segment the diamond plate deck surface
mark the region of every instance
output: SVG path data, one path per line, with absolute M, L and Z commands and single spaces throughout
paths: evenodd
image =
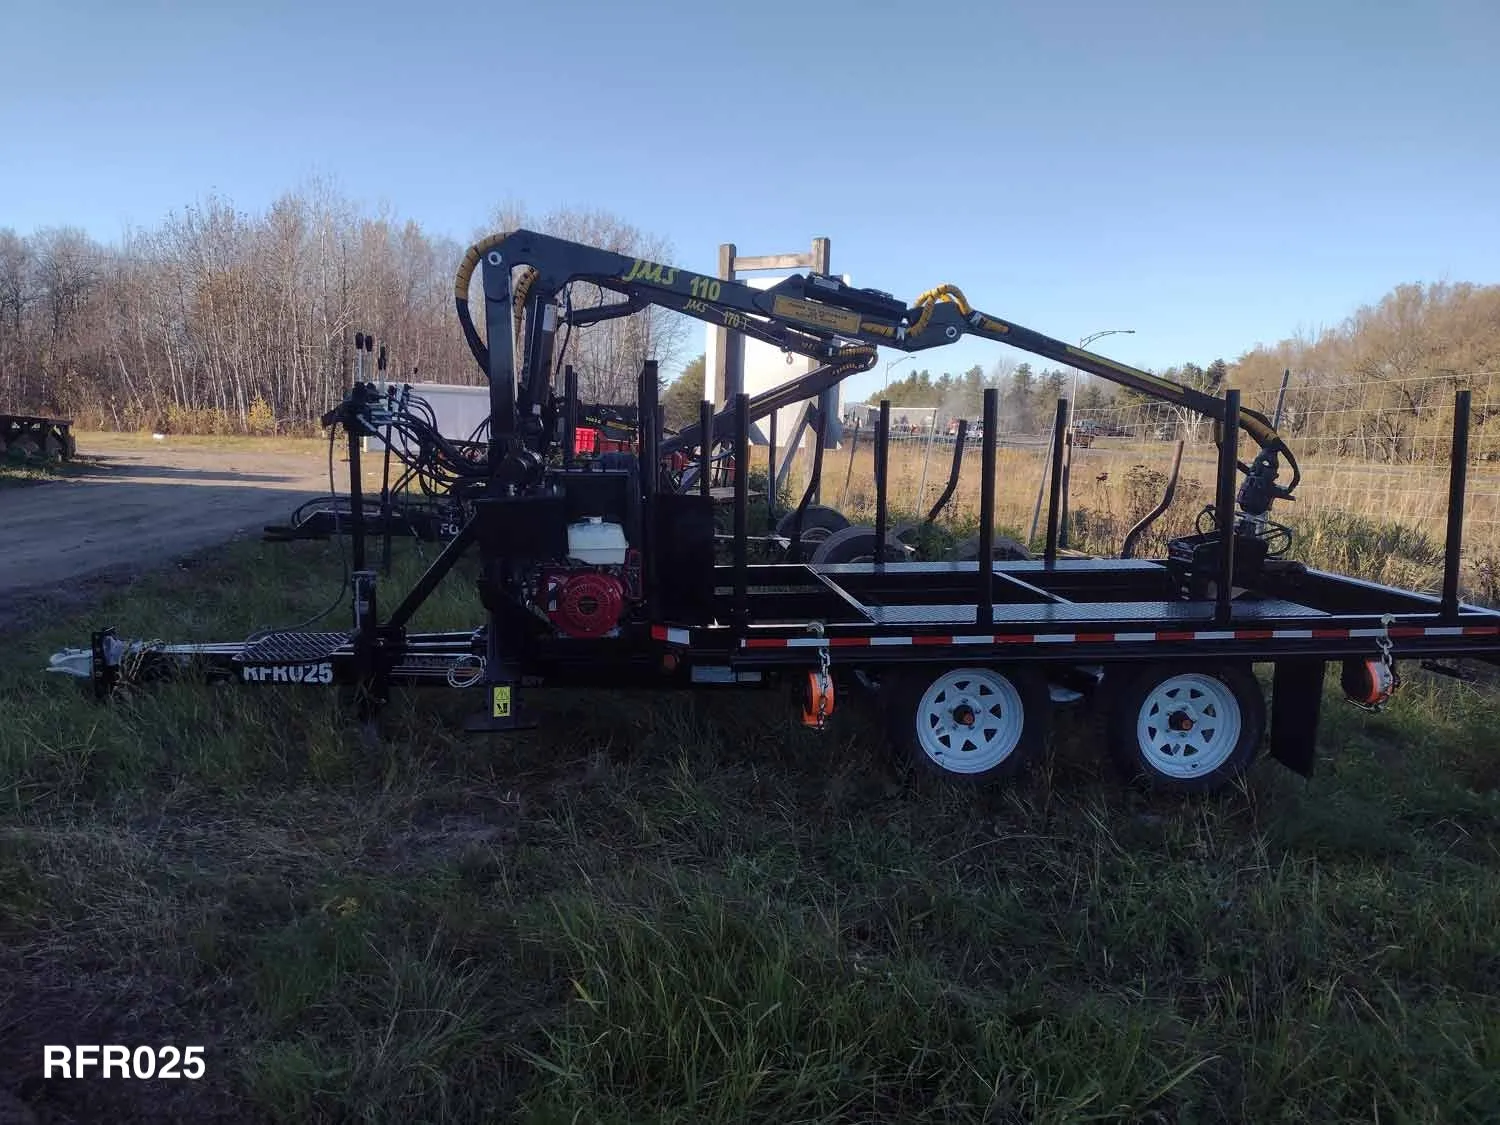
M 247 644 L 239 656 L 240 661 L 250 663 L 304 663 L 324 660 L 350 642 L 352 634 L 345 632 L 283 632 L 269 634 Z

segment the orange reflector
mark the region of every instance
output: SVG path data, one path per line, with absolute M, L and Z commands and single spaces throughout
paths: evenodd
M 829 716 L 833 714 L 835 706 L 835 695 L 832 677 L 817 671 L 810 671 L 807 676 L 807 686 L 801 720 L 804 726 L 814 729 L 821 729 Z
M 1350 702 L 1365 708 L 1378 708 L 1387 702 L 1398 685 L 1392 667 L 1378 658 L 1361 661 L 1345 661 L 1341 676 L 1341 686 Z

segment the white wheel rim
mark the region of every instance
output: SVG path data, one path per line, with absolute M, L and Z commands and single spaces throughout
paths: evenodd
M 1178 780 L 1207 774 L 1224 764 L 1231 756 L 1241 735 L 1241 707 L 1232 689 L 1216 677 L 1195 673 L 1175 675 L 1158 683 L 1145 697 L 1138 714 L 1137 729 L 1138 746 L 1147 766 L 1161 774 Z
M 916 716 L 917 741 L 924 754 L 944 771 L 959 774 L 973 774 L 996 768 L 1014 752 L 1020 741 L 1024 725 L 1024 707 L 1019 691 L 1008 678 L 990 669 L 967 668 L 948 671 L 936 678 L 919 700 Z

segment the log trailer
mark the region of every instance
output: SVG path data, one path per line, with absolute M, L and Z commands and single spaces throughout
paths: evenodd
M 1458 674 L 1463 657 L 1500 664 L 1500 612 L 1460 602 L 1459 572 L 1469 415 L 1468 391 L 1456 397 L 1442 593 L 1433 596 L 1324 572 L 1287 558 L 1292 532 L 1270 519 L 1274 503 L 1292 501 L 1301 472 L 1271 420 L 1241 405 L 1238 391 L 1206 395 L 974 309 L 959 289 L 944 285 L 905 302 L 816 273 L 794 275 L 764 290 L 519 229 L 478 242 L 463 258 L 454 287 L 459 325 L 490 386 L 490 429 L 482 457 L 450 459 L 462 474 L 470 516 L 424 574 L 388 613 L 382 613 L 361 530 L 360 439 L 390 424 L 390 406 L 372 384 L 356 384 L 322 422 L 348 434 L 353 527 L 353 619 L 349 630 L 271 632 L 228 644 L 149 644 L 95 631 L 89 648 L 56 653 L 50 669 L 86 678 L 101 698 L 125 684 L 185 673 L 255 685 L 346 685 L 365 723 L 401 684 L 476 688 L 484 702 L 466 729 L 501 733 L 535 725 L 527 694 L 544 687 L 675 688 L 800 687 L 804 723 L 821 728 L 845 687 L 872 687 L 891 710 L 892 741 L 919 768 L 974 782 L 1012 778 L 1042 752 L 1054 703 L 1092 697 L 1107 709 L 1108 751 L 1132 780 L 1169 790 L 1208 791 L 1241 774 L 1267 740 L 1272 757 L 1298 773 L 1311 775 L 1326 666 L 1337 663 L 1350 701 L 1375 709 L 1398 687 L 1397 661 L 1414 659 Z M 1216 494 L 1194 534 L 1172 540 L 1163 559 L 1077 557 L 1057 549 L 1062 440 L 1054 441 L 1045 551 L 1041 558 L 995 560 L 997 391 L 985 393 L 979 549 L 975 561 L 907 561 L 886 554 L 888 402 L 876 430 L 875 552 L 867 562 L 802 562 L 795 528 L 788 549 L 769 562 L 751 561 L 748 472 L 733 473 L 732 531 L 718 531 L 710 482 L 715 461 L 748 465 L 751 422 L 874 365 L 879 345 L 912 352 L 951 343 L 967 333 L 1010 345 L 1203 414 L 1215 422 Z M 639 375 L 640 452 L 576 458 L 576 380 L 565 365 L 567 329 L 660 306 L 817 360 L 809 375 L 753 399 L 743 393 L 670 438 L 663 435 L 656 364 L 647 360 Z M 457 561 L 477 550 L 484 624 L 461 632 L 414 632 L 408 623 Z M 576 309 L 567 294 L 578 281 L 604 288 L 624 300 Z M 468 311 L 474 270 L 482 271 L 484 334 Z M 1247 464 L 1237 453 L 1244 433 L 1257 448 Z M 1253 672 L 1269 670 L 1270 704 Z M 1063 438 L 1067 403 L 1060 402 L 1054 425 Z
M 19 461 L 68 461 L 76 457 L 76 439 L 71 430 L 73 420 L 46 416 L 6 413 L 0 413 L 0 461 L 8 459 Z

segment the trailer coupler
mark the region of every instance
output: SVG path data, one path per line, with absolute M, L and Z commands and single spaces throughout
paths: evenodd
M 93 632 L 89 648 L 68 648 L 52 655 L 46 672 L 63 674 L 90 681 L 95 698 L 103 699 L 110 695 L 119 679 L 121 664 L 128 656 L 138 656 L 147 647 L 139 642 L 129 643 L 120 640 L 112 628 Z

